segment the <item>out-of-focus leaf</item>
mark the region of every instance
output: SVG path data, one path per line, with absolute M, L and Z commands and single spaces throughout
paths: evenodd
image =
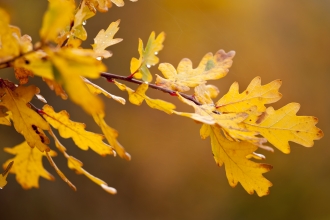
M 57 39 L 61 31 L 64 31 L 65 28 L 70 25 L 71 21 L 73 20 L 75 4 L 74 1 L 68 0 L 49 0 L 49 5 L 47 10 L 44 16 L 42 24 L 42 27 L 40 31 L 40 35 L 43 42 L 47 42 L 51 41 L 56 42 Z

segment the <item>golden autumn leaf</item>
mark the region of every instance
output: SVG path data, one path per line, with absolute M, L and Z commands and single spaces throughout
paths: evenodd
M 78 147 L 83 150 L 87 150 L 90 148 L 97 153 L 104 156 L 107 155 L 113 155 L 114 153 L 112 148 L 108 145 L 102 141 L 104 137 L 103 135 L 90 132 L 85 130 L 85 124 L 72 121 L 69 119 L 69 115 L 66 111 L 62 111 L 57 114 L 50 105 L 45 105 L 42 112 L 43 116 L 48 123 L 53 127 L 58 130 L 61 137 L 66 138 L 71 138 Z
M 71 34 L 69 40 L 70 41 L 76 38 L 83 40 L 86 40 L 87 38 L 87 33 L 84 27 L 82 26 L 86 24 L 86 20 L 92 17 L 96 14 L 96 10 L 91 6 L 88 0 L 83 0 L 80 4 L 75 14 L 74 19 L 73 27 L 71 29 Z M 70 44 L 70 42 L 67 43 Z
M 271 170 L 272 166 L 267 164 L 257 163 L 247 159 L 258 147 L 248 142 L 244 141 L 239 142 L 231 141 L 227 139 L 221 134 L 221 130 L 219 126 L 202 125 L 204 126 L 201 129 L 201 134 L 202 138 L 207 138 L 205 137 L 210 136 L 211 140 L 212 150 L 216 163 L 220 166 L 225 165 L 226 175 L 228 179 L 230 186 L 235 187 L 239 181 L 242 186 L 249 194 L 253 194 L 254 190 L 259 196 L 264 196 L 269 194 L 269 188 L 273 184 L 265 178 L 262 174 L 267 172 Z
M 248 132 L 242 123 L 248 116 L 248 114 L 244 112 L 237 112 L 222 114 L 218 112 L 211 98 L 215 96 L 217 92 L 213 86 L 207 86 L 204 84 L 195 87 L 194 97 L 199 101 L 201 105 L 198 105 L 192 101 L 184 98 L 178 92 L 177 94 L 180 101 L 191 106 L 195 109 L 195 113 L 191 113 L 181 112 L 174 111 L 174 113 L 181 116 L 188 117 L 194 120 L 210 125 L 218 125 L 225 130 L 226 134 L 234 138 L 238 138 L 238 135 L 235 133 Z M 251 137 L 245 138 L 255 141 L 259 139 L 254 136 L 258 133 L 254 132 L 245 133 Z
M 111 94 L 99 86 L 91 82 L 85 78 L 83 78 L 83 80 L 87 86 L 90 92 L 94 94 L 102 94 L 108 98 L 114 99 L 116 101 L 124 105 L 126 102 L 126 100 L 124 98 L 117 96 Z
M 93 7 L 96 13 L 96 9 L 101 12 L 107 12 L 110 7 L 112 6 L 111 1 L 112 0 L 86 0 L 86 4 L 90 7 Z
M 174 104 L 158 99 L 153 99 L 149 97 L 145 94 L 148 88 L 148 84 L 146 83 L 141 84 L 135 91 L 127 86 L 116 81 L 114 81 L 115 85 L 121 90 L 123 91 L 127 91 L 127 92 L 129 96 L 129 101 L 133 104 L 137 105 L 141 105 L 145 99 L 148 106 L 152 108 L 157 109 L 164 112 L 168 114 L 172 114 L 173 113 L 175 108 L 176 108 Z
M 30 71 L 35 75 L 46 78 L 52 80 L 54 79 L 52 63 L 48 60 L 46 58 L 47 54 L 45 52 L 41 51 L 35 51 L 37 52 L 27 54 L 24 56 L 15 60 L 14 65 L 15 68 L 22 68 L 26 70 Z
M 55 53 L 49 52 L 50 57 L 51 61 L 54 65 L 53 71 L 55 71 L 56 75 L 56 81 L 63 85 L 70 99 L 74 102 L 82 107 L 87 113 L 91 114 L 102 113 L 104 108 L 102 100 L 98 97 L 91 93 L 88 89 L 81 76 L 84 76 L 90 78 L 100 78 L 100 72 L 107 70 L 103 63 L 99 61 L 94 58 L 94 53 L 92 50 L 88 50 L 71 48 L 63 48 Z
M 314 143 L 313 140 L 318 140 L 323 137 L 323 132 L 318 128 L 314 125 L 319 121 L 316 117 L 310 116 L 297 116 L 296 114 L 301 106 L 297 103 L 291 103 L 275 111 L 272 107 L 268 107 L 264 113 L 257 115 L 250 115 L 244 122 L 245 126 L 249 131 L 253 131 L 257 132 L 264 137 L 273 145 L 284 153 L 290 153 L 290 146 L 288 142 L 291 141 L 297 143 L 306 147 L 312 147 Z
M 29 189 L 34 187 L 39 189 L 39 176 L 49 180 L 54 180 L 53 176 L 45 170 L 42 164 L 42 157 L 46 155 L 46 152 L 40 152 L 38 149 L 32 148 L 29 145 L 25 140 L 24 142 L 12 148 L 4 148 L 5 152 L 15 155 L 15 157 L 11 159 L 7 160 L 3 166 L 7 167 L 10 162 L 14 160 L 15 164 L 9 172 L 16 174 L 16 179 L 19 184 L 25 189 Z M 56 152 L 50 150 L 49 154 L 56 157 Z
M 140 38 L 139 41 L 138 51 L 140 56 L 139 59 L 135 58 L 132 58 L 130 66 L 131 75 L 133 73 L 135 78 L 141 79 L 146 82 L 148 82 L 152 81 L 152 76 L 148 68 L 155 65 L 159 62 L 159 58 L 156 56 L 161 49 L 162 51 L 163 45 L 164 44 L 162 44 L 165 39 L 165 34 L 164 32 L 160 33 L 156 38 L 155 36 L 155 32 L 152 32 L 149 38 L 146 46 L 144 50 L 143 46 L 143 42 Z
M 228 72 L 232 64 L 232 60 L 236 53 L 233 51 L 226 53 L 222 50 L 219 50 L 213 57 L 213 53 L 207 53 L 202 59 L 197 68 L 193 69 L 191 60 L 186 58 L 181 61 L 178 66 L 176 71 L 172 64 L 166 63 L 161 63 L 159 66 L 159 70 L 161 71 L 165 78 L 163 78 L 158 75 L 157 74 L 156 83 L 158 86 L 176 91 L 183 92 L 188 91 L 191 87 L 195 87 L 201 84 L 205 84 L 207 80 L 214 80 L 219 79 L 225 76 Z
M 10 169 L 11 169 L 14 162 L 15 161 L 9 161 L 8 165 L 4 168 L 4 172 L 1 174 L 0 175 L 0 189 L 4 189 L 2 188 L 7 184 L 7 180 L 6 179 L 9 173 Z
M 69 168 L 74 170 L 79 174 L 83 174 L 89 178 L 91 180 L 102 187 L 105 191 L 111 194 L 116 194 L 117 190 L 113 188 L 108 186 L 107 183 L 100 179 L 94 176 L 82 168 L 83 164 L 82 162 L 66 153 L 66 149 L 59 141 L 55 135 L 52 131 L 53 130 L 49 130 L 55 141 L 56 146 L 65 157 L 68 161 L 68 166 Z M 57 168 L 57 170 L 56 170 L 64 181 L 68 183 L 70 187 L 76 190 L 75 186 L 64 176 L 61 171 Z
M 275 80 L 268 84 L 261 86 L 261 77 L 255 77 L 251 82 L 245 91 L 239 94 L 239 86 L 237 82 L 233 83 L 229 90 L 229 92 L 222 97 L 217 103 L 216 101 L 217 110 L 221 112 L 243 112 L 249 109 L 254 106 L 257 106 L 258 111 L 265 111 L 265 104 L 273 103 L 281 99 L 282 95 L 278 90 L 282 84 L 282 80 Z
M 68 0 L 49 0 L 49 5 L 47 10 L 44 16 L 42 24 L 42 27 L 40 31 L 40 36 L 43 42 L 47 42 L 51 41 L 56 42 L 60 32 L 64 30 L 67 26 L 69 26 L 73 18 L 75 5 L 74 1 Z
M 20 86 L 16 87 L 16 85 L 5 80 L 0 80 L 0 91 L 1 99 L 0 106 L 6 107 L 11 113 L 11 119 L 13 120 L 14 126 L 17 132 L 23 135 L 27 142 L 31 148 L 36 147 L 41 151 L 49 151 L 49 147 L 45 144 L 49 144 L 49 140 L 42 130 L 48 130 L 49 126 L 47 122 L 43 120 L 41 116 L 37 113 L 27 106 L 27 104 L 32 98 L 35 94 L 39 93 L 39 89 L 34 86 L 30 86 L 26 87 Z
M 122 41 L 124 39 L 119 38 L 115 38 L 114 40 L 114 35 L 116 34 L 119 29 L 118 24 L 119 26 L 120 20 L 115 21 L 117 22 L 112 22 L 109 26 L 106 31 L 104 29 L 100 30 L 96 37 L 94 39 L 94 44 L 92 44 L 93 49 L 95 52 L 95 56 L 97 57 L 104 58 L 108 58 L 112 56 L 112 54 L 108 51 L 105 50 L 105 48 L 118 43 Z
M 117 141 L 118 133 L 115 129 L 112 128 L 108 125 L 107 124 L 104 119 L 104 114 L 97 114 L 93 115 L 94 120 L 98 125 L 101 129 L 107 140 L 112 147 L 113 147 L 120 157 L 125 159 L 129 161 L 131 158 L 130 154 L 126 152 L 126 151 L 122 145 Z
M 4 11 L 1 7 L 0 10 L 0 58 L 0 62 L 6 61 L 11 59 L 16 56 L 18 56 L 20 52 L 19 43 L 17 39 L 13 36 L 13 32 L 9 25 L 9 16 L 6 11 Z

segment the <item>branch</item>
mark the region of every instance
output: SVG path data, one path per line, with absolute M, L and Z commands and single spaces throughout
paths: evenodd
M 129 76 L 127 77 L 105 72 L 101 72 L 101 74 L 100 75 L 105 78 L 110 82 L 113 82 L 113 80 L 120 80 L 129 82 L 134 83 L 140 85 L 147 82 L 144 82 L 140 80 L 135 79 Z M 149 87 L 169 94 L 172 96 L 176 96 L 177 91 L 172 90 L 160 87 L 154 84 L 152 84 L 148 83 Z M 184 93 L 178 92 L 180 95 L 186 99 L 191 101 L 198 105 L 203 105 L 200 103 L 195 99 L 193 95 L 188 95 Z

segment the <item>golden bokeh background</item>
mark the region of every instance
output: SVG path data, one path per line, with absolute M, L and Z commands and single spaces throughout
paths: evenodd
M 0 219 L 211 219 L 330 219 L 330 179 L 329 120 L 330 64 L 329 56 L 330 46 L 330 2 L 301 0 L 283 1 L 272 1 L 256 0 L 252 1 L 194 0 L 140 0 L 135 3 L 125 0 L 126 5 L 122 8 L 113 7 L 105 14 L 98 13 L 95 17 L 87 21 L 88 39 L 84 46 L 89 47 L 98 31 L 117 19 L 121 19 L 120 29 L 116 36 L 125 40 L 109 49 L 115 54 L 105 62 L 109 72 L 128 76 L 130 59 L 138 56 L 137 48 L 139 36 L 145 43 L 151 31 L 166 32 L 165 48 L 159 53 L 161 62 L 168 62 L 176 66 L 182 58 L 190 58 L 196 66 L 204 54 L 222 49 L 236 51 L 233 65 L 226 77 L 213 83 L 219 87 L 223 96 L 234 81 L 238 81 L 242 92 L 255 76 L 261 76 L 263 85 L 278 78 L 283 80 L 281 91 L 283 98 L 272 106 L 279 108 L 290 102 L 299 102 L 302 106 L 297 115 L 312 115 L 319 118 L 318 126 L 324 131 L 325 137 L 309 149 L 292 143 L 291 154 L 285 155 L 277 150 L 273 153 L 258 151 L 265 154 L 267 158 L 265 162 L 273 165 L 275 169 L 264 175 L 274 183 L 270 195 L 260 198 L 255 195 L 248 195 L 239 184 L 234 190 L 229 186 L 223 167 L 217 167 L 211 153 L 210 139 L 201 140 L 199 136 L 200 125 L 186 118 L 166 114 L 149 108 L 145 105 L 138 107 L 128 103 L 124 107 L 112 100 L 106 100 L 107 122 L 119 131 L 119 140 L 133 157 L 130 163 L 119 158 L 101 157 L 90 151 L 80 151 L 71 140 L 63 141 L 69 153 L 84 162 L 84 168 L 118 190 L 118 195 L 109 195 L 82 175 L 77 175 L 67 168 L 65 159 L 60 155 L 53 159 L 79 190 L 74 193 L 56 174 L 45 159 L 45 166 L 56 178 L 55 183 L 40 178 L 40 188 L 26 191 L 15 181 L 14 175 L 8 176 L 8 184 L 0 193 Z M 38 32 L 41 25 L 43 14 L 47 7 L 47 1 L 19 0 L 0 0 L 0 5 L 11 14 L 11 23 L 20 27 L 23 33 L 31 35 L 35 43 L 39 40 Z M 74 121 L 86 122 L 88 130 L 100 132 L 90 116 L 86 115 L 80 108 L 69 101 L 63 101 L 47 88 L 41 80 L 35 77 L 29 82 L 37 84 L 48 101 L 58 111 L 67 109 Z M 1 147 L 11 147 L 23 141 L 22 136 L 16 133 L 13 127 L 0 126 Z M 169 95 L 149 90 L 148 95 L 154 98 L 161 98 L 176 104 L 179 111 L 193 111 Z M 126 93 L 121 92 L 112 84 L 101 79 L 96 82 L 111 93 L 127 98 Z M 1 70 L 1 77 L 15 80 L 11 69 Z M 0 164 L 12 156 L 4 152 L 0 156 Z M 160 74 L 156 66 L 151 73 Z M 43 105 L 34 99 L 38 108 Z

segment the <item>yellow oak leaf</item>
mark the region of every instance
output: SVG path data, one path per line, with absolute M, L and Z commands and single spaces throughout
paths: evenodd
M 14 67 L 17 68 L 23 68 L 30 71 L 35 75 L 36 75 L 52 80 L 54 79 L 53 71 L 51 62 L 46 58 L 47 54 L 45 52 L 41 51 L 35 51 L 37 52 L 27 54 L 22 57 L 19 58 L 14 61 Z
M 25 35 L 21 36 L 21 32 L 19 28 L 15 26 L 10 25 L 10 28 L 12 32 L 12 34 L 17 40 L 19 44 L 20 49 L 20 53 L 23 54 L 27 53 L 28 52 L 32 51 L 33 47 L 32 43 L 32 39 L 29 35 Z
M 230 186 L 235 187 L 239 181 L 242 186 L 249 194 L 253 194 L 255 190 L 255 192 L 261 197 L 269 194 L 269 188 L 273 184 L 265 178 L 262 174 L 267 172 L 271 170 L 273 166 L 266 164 L 256 163 L 248 159 L 258 147 L 248 142 L 244 141 L 239 142 L 231 141 L 227 139 L 221 134 L 221 130 L 219 126 L 202 125 L 201 134 L 202 138 L 207 138 L 205 137 L 210 136 L 211 140 L 212 150 L 216 163 L 220 166 L 225 165 L 226 175 L 228 179 Z
M 120 157 L 125 159 L 129 161 L 131 158 L 130 154 L 126 152 L 126 151 L 122 145 L 117 141 L 118 133 L 115 129 L 111 128 L 105 121 L 104 118 L 104 114 L 95 114 L 97 115 L 93 115 L 94 120 L 96 123 L 101 129 L 106 138 L 109 143 L 116 151 Z
M 20 51 L 19 44 L 18 40 L 13 36 L 13 32 L 10 27 L 9 24 L 9 16 L 6 11 L 4 11 L 1 7 L 0 10 L 0 58 L 0 62 L 8 61 L 14 57 L 19 55 Z
M 27 104 L 32 98 L 35 94 L 39 93 L 39 89 L 34 86 L 30 86 L 26 87 L 20 86 L 16 87 L 16 85 L 5 80 L 0 80 L 0 94 L 1 100 L 0 105 L 6 107 L 11 113 L 11 119 L 13 120 L 14 126 L 17 132 L 23 135 L 27 142 L 31 148 L 36 147 L 41 151 L 49 151 L 49 147 L 45 144 L 49 144 L 49 140 L 42 130 L 49 130 L 49 124 L 37 113 L 30 108 L 29 108 Z
M 25 140 L 24 142 L 12 148 L 4 148 L 4 151 L 11 154 L 16 155 L 13 159 L 7 160 L 3 166 L 7 167 L 10 162 L 14 160 L 15 164 L 9 172 L 16 174 L 16 179 L 19 184 L 25 189 L 29 189 L 34 187 L 39 189 L 39 176 L 49 180 L 54 180 L 53 176 L 45 170 L 42 164 L 42 157 L 46 155 L 46 152 L 41 152 L 35 148 L 31 148 Z M 56 152 L 50 150 L 49 154 L 56 157 Z
M 205 84 L 207 80 L 214 80 L 219 79 L 225 76 L 228 72 L 232 64 L 232 60 L 235 55 L 235 51 L 231 51 L 227 53 L 220 49 L 213 57 L 213 53 L 207 53 L 202 59 L 197 68 L 193 69 L 191 60 L 186 58 L 180 61 L 177 70 L 169 63 L 161 63 L 159 66 L 159 70 L 161 71 L 165 78 L 161 78 L 158 74 L 156 80 L 156 84 L 161 87 L 181 92 L 189 91 L 190 87 L 195 87 L 201 84 Z
M 7 180 L 6 179 L 9 173 L 10 169 L 11 169 L 14 162 L 15 161 L 10 161 L 6 167 L 3 173 L 1 174 L 0 175 L 0 189 L 4 189 L 2 188 L 7 184 Z
M 105 50 L 105 48 L 118 43 L 122 41 L 124 39 L 119 38 L 115 38 L 114 40 L 114 35 L 116 34 L 119 29 L 118 24 L 119 26 L 120 20 L 115 21 L 117 22 L 112 22 L 109 26 L 106 31 L 104 29 L 100 30 L 96 37 L 94 39 L 94 44 L 92 44 L 92 46 L 96 56 L 102 58 L 108 58 L 112 56 L 112 54 L 108 51 Z
M 174 111 L 175 114 L 193 119 L 194 120 L 210 125 L 218 125 L 225 130 L 224 132 L 232 138 L 230 139 L 241 140 L 248 140 L 255 143 L 264 143 L 264 140 L 255 136 L 259 133 L 253 132 L 247 130 L 242 122 L 248 117 L 248 114 L 244 112 L 222 113 L 218 112 L 211 98 L 215 96 L 217 93 L 216 89 L 212 86 L 212 87 L 201 84 L 195 88 L 194 98 L 201 103 L 198 105 L 194 102 L 183 97 L 177 92 L 179 100 L 186 104 L 191 106 L 195 109 L 195 113 L 191 113 L 181 112 Z
M 116 194 L 117 190 L 113 188 L 108 186 L 107 183 L 100 179 L 94 176 L 82 168 L 83 164 L 82 162 L 66 153 L 66 149 L 59 141 L 50 128 L 50 133 L 53 137 L 55 141 L 56 146 L 65 157 L 68 161 L 68 167 L 71 169 L 75 170 L 79 174 L 83 174 L 93 181 L 94 182 L 99 185 L 107 192 L 111 194 Z M 62 173 L 62 172 L 57 169 L 57 171 L 64 181 L 68 183 L 70 187 L 76 190 L 75 186 L 70 182 L 68 180 Z
M 86 1 L 89 6 L 89 7 L 93 7 L 95 11 L 97 9 L 98 11 L 103 12 L 107 12 L 110 7 L 112 6 L 111 1 L 112 0 L 88 0 Z
M 115 85 L 117 85 L 118 88 L 123 91 L 127 91 L 129 96 L 129 101 L 133 104 L 137 105 L 141 105 L 145 99 L 148 106 L 152 108 L 157 109 L 164 112 L 168 114 L 171 114 L 175 111 L 173 110 L 177 107 L 173 104 L 159 99 L 153 99 L 147 96 L 145 93 L 149 87 L 147 83 L 144 83 L 140 85 L 139 86 L 135 91 L 127 86 L 116 81 L 114 81 Z
M 237 82 L 233 83 L 229 90 L 229 92 L 222 97 L 217 103 L 216 101 L 217 110 L 221 112 L 244 112 L 254 106 L 257 106 L 258 111 L 262 112 L 266 110 L 265 104 L 273 103 L 279 100 L 282 96 L 282 94 L 278 92 L 278 90 L 282 84 L 282 80 L 275 80 L 268 84 L 261 86 L 261 77 L 255 77 L 251 82 L 245 91 L 239 94 L 239 86 Z
M 54 75 L 56 75 L 56 81 L 62 84 L 68 94 L 69 98 L 74 102 L 82 107 L 87 113 L 91 114 L 102 113 L 104 108 L 103 103 L 101 99 L 90 92 L 87 87 L 83 80 L 80 76 L 83 76 L 96 79 L 100 77 L 100 72 L 105 71 L 106 68 L 102 62 L 95 59 L 94 57 L 94 53 L 92 50 L 88 50 L 71 48 L 63 48 L 56 53 L 48 52 L 50 56 L 51 61 L 54 65 L 53 71 L 55 71 Z
M 65 28 L 70 25 L 70 24 L 73 20 L 75 5 L 74 1 L 68 0 L 49 0 L 49 5 L 47 10 L 43 18 L 42 27 L 40 31 L 40 36 L 43 42 L 47 42 L 51 41 L 56 42 L 57 39 L 61 31 L 64 31 Z
M 85 130 L 85 124 L 76 122 L 70 120 L 68 112 L 63 110 L 58 113 L 55 112 L 51 106 L 45 105 L 42 112 L 43 116 L 48 123 L 53 127 L 58 130 L 61 137 L 66 138 L 71 138 L 78 147 L 83 150 L 87 150 L 90 148 L 97 153 L 103 156 L 108 155 L 113 155 L 114 153 L 112 148 L 108 145 L 102 141 L 104 137 L 103 135 L 90 132 Z
M 7 110 L 7 108 L 3 106 L 0 105 L 0 124 L 4 125 L 11 126 L 10 117 L 11 119 L 11 112 Z
M 151 82 L 152 80 L 152 76 L 148 68 L 155 65 L 159 62 L 159 58 L 156 56 L 161 49 L 162 51 L 163 45 L 164 44 L 162 44 L 165 39 L 165 34 L 164 32 L 160 33 L 156 38 L 155 35 L 155 31 L 154 33 L 153 31 L 149 37 L 145 50 L 143 47 L 143 42 L 140 38 L 139 41 L 138 51 L 140 56 L 139 59 L 135 58 L 132 58 L 130 66 L 131 74 L 134 74 L 135 79 L 136 78 L 141 79 L 146 82 Z
M 72 39 L 78 38 L 82 40 L 86 40 L 87 38 L 87 33 L 83 25 L 86 25 L 86 20 L 92 17 L 96 14 L 96 9 L 91 6 L 89 1 L 87 0 L 83 0 L 80 4 L 75 14 L 74 19 L 74 23 L 72 28 L 71 29 L 71 35 L 69 39 L 69 41 L 74 40 Z M 70 42 L 67 43 L 70 44 Z
M 323 137 L 323 132 L 318 128 L 314 125 L 319 121 L 316 117 L 310 116 L 297 116 L 296 114 L 301 106 L 297 103 L 291 103 L 275 111 L 272 107 L 268 107 L 264 113 L 257 115 L 250 114 L 250 115 L 244 122 L 245 126 L 248 130 L 257 132 L 268 140 L 273 145 L 284 153 L 290 153 L 290 146 L 288 142 L 291 141 L 302 145 L 306 147 L 312 147 L 314 143 L 313 140 L 318 140 Z
M 114 99 L 116 101 L 124 105 L 126 102 L 126 100 L 124 98 L 117 96 L 111 94 L 99 86 L 91 82 L 85 78 L 83 78 L 83 80 L 86 84 L 90 92 L 94 94 L 102 94 L 108 98 Z

